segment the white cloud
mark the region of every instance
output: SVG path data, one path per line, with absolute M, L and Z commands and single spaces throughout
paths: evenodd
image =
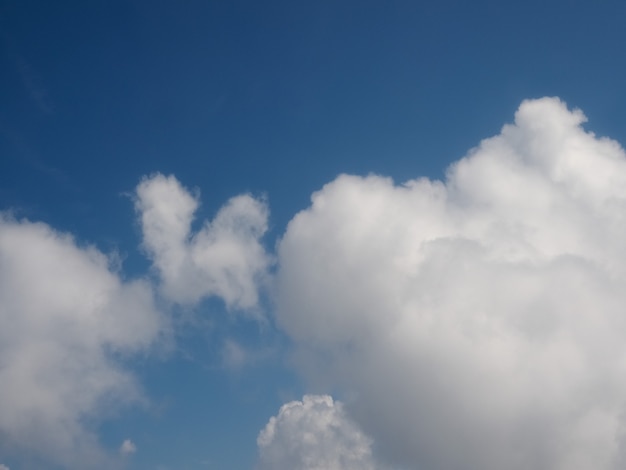
M 293 338 L 301 371 L 319 387 L 340 390 L 347 398 L 351 415 L 376 442 L 382 454 L 393 464 L 426 470 L 463 469 L 607 470 L 620 468 L 623 453 L 626 395 L 626 157 L 619 144 L 584 131 L 581 126 L 585 119 L 580 111 L 569 111 L 560 100 L 548 98 L 521 103 L 513 124 L 504 126 L 500 134 L 485 141 L 449 169 L 445 183 L 421 179 L 397 186 L 389 178 L 341 176 L 313 195 L 311 207 L 293 218 L 279 246 L 279 271 L 277 277 L 277 322 Z
M 157 174 L 143 180 L 138 186 L 136 192 L 136 209 L 140 215 L 145 247 L 161 277 L 163 294 L 173 301 L 185 304 L 193 304 L 208 296 L 220 296 L 229 307 L 248 309 L 256 307 L 258 300 L 258 286 L 262 282 L 270 260 L 259 241 L 267 229 L 268 210 L 265 203 L 248 195 L 242 195 L 232 198 L 220 210 L 212 222 L 206 222 L 198 232 L 191 234 L 191 223 L 199 202 L 174 177 Z
M 10 470 L 9 467 L 6 466 L 2 464 L 0 464 L 0 470 Z
M 129 455 L 134 454 L 137 450 L 136 445 L 129 439 L 125 439 L 121 445 L 119 450 L 120 454 L 125 455 Z
M 347 416 L 340 402 L 336 402 L 329 396 L 306 395 L 302 401 L 293 401 L 282 406 L 277 416 L 272 418 L 258 436 L 257 442 L 259 449 L 259 470 L 371 470 L 375 468 L 371 452 L 371 442 Z
M 89 468 L 103 465 L 104 455 L 91 428 L 84 423 L 92 423 L 121 406 L 143 399 L 133 376 L 119 364 L 122 357 L 148 349 L 164 328 L 164 320 L 154 307 L 150 285 L 140 280 L 125 282 L 110 268 L 111 260 L 93 247 L 79 247 L 71 236 L 54 231 L 45 224 L 14 220 L 0 214 L 0 353 L 0 441 L 3 452 L 19 455 L 37 456 L 48 463 L 61 465 L 65 468 Z

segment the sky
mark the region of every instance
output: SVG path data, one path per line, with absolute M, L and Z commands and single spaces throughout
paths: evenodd
M 615 1 L 360 1 L 180 2 L 132 0 L 47 1 L 0 0 L 0 470 L 287 470 L 588 470 L 618 470 L 626 465 L 626 249 L 626 89 L 626 3 Z

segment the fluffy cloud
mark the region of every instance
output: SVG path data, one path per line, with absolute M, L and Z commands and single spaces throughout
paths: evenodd
M 162 289 L 165 296 L 175 302 L 186 304 L 193 304 L 208 296 L 220 296 L 228 307 L 244 309 L 254 308 L 258 301 L 258 286 L 262 281 L 269 263 L 269 259 L 259 240 L 267 229 L 268 210 L 265 203 L 248 195 L 242 195 L 232 198 L 217 214 L 212 222 L 206 222 L 200 231 L 191 234 L 192 219 L 199 203 L 174 177 L 157 174 L 143 180 L 136 189 L 136 209 L 140 215 L 145 247 L 152 259 L 162 281 Z
M 125 455 L 129 455 L 134 454 L 137 450 L 136 445 L 129 439 L 125 439 L 119 449 L 120 454 Z
M 0 470 L 9 470 L 9 467 L 6 466 L 2 464 L 0 464 Z
M 556 98 L 522 102 L 514 121 L 449 168 L 445 182 L 417 179 L 397 186 L 389 178 L 341 176 L 312 196 L 312 206 L 292 219 L 280 244 L 276 294 L 278 324 L 293 338 L 301 371 L 319 387 L 340 390 L 347 398 L 351 415 L 376 442 L 383 456 L 396 465 L 427 470 L 464 469 L 607 470 L 623 466 L 626 383 L 626 155 L 616 142 L 587 133 L 581 126 L 585 119 L 581 111 L 571 111 Z
M 112 260 L 94 248 L 78 246 L 71 236 L 56 232 L 45 224 L 14 220 L 0 214 L 0 361 L 0 450 L 8 454 L 37 456 L 49 464 L 57 464 L 67 468 L 102 468 L 105 458 L 91 429 L 86 423 L 93 423 L 104 413 L 142 399 L 140 391 L 132 375 L 120 365 L 121 358 L 147 349 L 164 329 L 164 319 L 154 308 L 151 286 L 140 280 L 124 283 L 111 267 Z
M 334 402 L 330 396 L 307 395 L 300 401 L 293 401 L 282 406 L 277 416 L 272 418 L 260 433 L 257 440 L 260 456 L 260 470 L 371 470 L 375 468 L 372 458 L 370 441 L 347 416 L 340 402 Z

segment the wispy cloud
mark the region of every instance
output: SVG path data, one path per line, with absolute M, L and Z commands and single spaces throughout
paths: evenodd
M 0 112 L 0 134 L 15 150 L 15 154 L 17 158 L 34 170 L 43 173 L 53 180 L 57 182 L 65 185 L 69 184 L 69 178 L 65 171 L 58 168 L 51 166 L 44 162 L 39 154 L 29 142 L 27 138 L 13 126 L 9 124 L 8 119 Z
M 120 447 L 119 451 L 121 455 L 127 456 L 136 453 L 137 449 L 136 445 L 129 439 L 125 439 L 127 440 L 124 440 Z
M 37 107 L 38 111 L 45 115 L 50 115 L 54 113 L 54 107 L 53 103 L 41 77 L 37 72 L 32 63 L 21 53 L 20 48 L 13 36 L 4 29 L 0 35 L 3 42 L 7 57 L 14 67 L 31 102 Z
M 17 69 L 20 75 L 23 84 L 29 96 L 32 101 L 42 113 L 48 115 L 53 114 L 54 108 L 48 92 L 44 86 L 41 78 L 35 71 L 31 64 L 22 56 L 17 56 L 16 60 L 17 64 Z

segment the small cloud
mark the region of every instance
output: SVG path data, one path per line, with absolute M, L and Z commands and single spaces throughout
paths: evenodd
M 220 209 L 212 221 L 205 221 L 201 229 L 193 233 L 191 226 L 194 215 L 199 205 L 199 199 L 180 184 L 175 177 L 156 174 L 144 180 L 137 186 L 135 206 L 140 219 L 143 235 L 143 244 L 159 274 L 162 292 L 166 298 L 180 304 L 192 305 L 210 296 L 216 296 L 222 299 L 228 307 L 252 311 L 258 307 L 259 297 L 258 290 L 266 276 L 271 260 L 260 241 L 268 226 L 268 209 L 264 199 L 256 199 L 246 194 L 232 198 Z
M 0 464 L 0 470 L 10 470 L 9 467 L 5 466 L 7 465 Z
M 120 454 L 125 455 L 130 455 L 135 453 L 137 449 L 135 444 L 129 439 L 125 439 L 121 446 L 119 450 Z M 2 469 L 0 468 L 0 470 L 4 470 Z
M 342 403 L 327 395 L 305 395 L 301 401 L 293 401 L 282 406 L 277 416 L 271 418 L 265 427 L 259 434 L 257 440 L 260 470 L 278 470 L 294 468 L 302 470 L 317 470 L 321 469 L 334 470 L 376 470 L 377 466 L 372 455 L 372 442 L 348 416 Z

